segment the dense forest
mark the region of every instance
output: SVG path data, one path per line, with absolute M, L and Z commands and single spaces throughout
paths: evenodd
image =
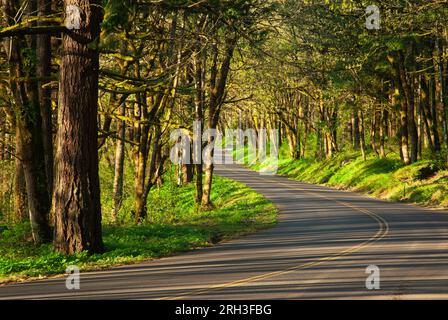
M 448 159 L 448 2 L 439 0 L 389 1 L 239 0 L 233 1 L 165 0 L 161 1 L 127 0 L 1 0 L 0 63 L 0 226 L 29 224 L 35 246 L 52 242 L 57 253 L 104 253 L 103 224 L 119 225 L 120 215 L 126 215 L 128 225 L 148 224 L 148 211 L 152 208 L 151 193 L 165 184 L 169 174 L 175 175 L 178 187 L 191 187 L 192 203 L 202 211 L 213 210 L 214 164 L 173 164 L 169 158 L 174 142 L 171 138 L 172 130 L 181 129 L 191 136 L 195 120 L 206 129 L 228 130 L 238 128 L 260 131 L 265 128 L 279 130 L 278 139 L 289 160 L 310 159 L 315 162 L 330 160 L 346 152 L 353 152 L 365 160 L 372 156 L 379 159 L 398 158 L 403 167 L 428 160 L 434 172 L 447 169 Z M 102 208 L 100 166 L 111 168 L 111 209 Z M 131 207 L 122 207 L 126 197 L 133 199 Z M 132 182 L 130 194 L 124 190 L 130 178 Z

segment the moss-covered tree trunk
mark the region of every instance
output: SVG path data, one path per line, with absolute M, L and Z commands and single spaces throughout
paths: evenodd
M 13 186 L 14 210 L 14 222 L 18 223 L 22 223 L 28 220 L 28 206 L 26 188 L 25 176 L 24 169 L 22 161 L 18 158 L 16 158 L 15 161 L 14 188 Z
M 125 149 L 126 127 L 126 122 L 123 120 L 117 120 L 118 132 L 118 139 L 116 143 L 115 158 L 115 168 L 113 188 L 114 206 L 114 221 L 118 220 L 117 219 L 118 213 L 121 207 L 122 203 L 123 192 L 124 172 Z M 126 115 L 126 105 L 124 102 L 120 108 L 120 116 L 125 117 Z
M 400 58 L 399 65 L 400 63 L 399 70 L 400 84 L 403 96 L 402 99 L 402 113 L 407 112 L 406 119 L 401 119 L 407 122 L 406 124 L 402 123 L 402 126 L 406 125 L 410 141 L 410 157 L 408 160 L 404 150 L 403 149 L 404 159 L 406 164 L 413 163 L 418 160 L 418 136 L 417 127 L 415 121 L 415 108 L 414 89 L 412 77 L 409 79 L 406 68 L 404 65 L 404 59 L 403 54 L 400 50 L 399 56 Z M 403 146 L 407 146 L 403 140 Z
M 28 206 L 33 238 L 37 245 L 51 240 L 51 234 L 48 219 L 50 208 L 50 196 L 47 189 L 48 183 L 46 175 L 45 165 L 42 120 L 40 112 L 38 88 L 37 82 L 29 79 L 36 79 L 36 44 L 33 38 L 27 40 L 22 35 L 10 39 L 8 47 L 9 60 L 10 86 L 14 99 L 16 134 L 16 156 L 20 159 L 23 166 Z M 5 27 L 15 24 L 13 18 L 19 9 L 14 1 L 2 0 L 2 6 L 4 17 L 2 23 Z

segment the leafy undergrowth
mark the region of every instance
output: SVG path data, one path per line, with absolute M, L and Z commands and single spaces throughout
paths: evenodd
M 133 263 L 167 256 L 197 248 L 210 246 L 217 242 L 229 239 L 273 226 L 276 221 L 277 210 L 268 200 L 242 184 L 216 176 L 212 200 L 216 208 L 209 211 L 198 210 L 193 203 L 194 185 L 178 188 L 170 178 L 163 187 L 152 192 L 149 201 L 148 221 L 139 227 L 122 221 L 122 225 L 104 225 L 104 241 L 108 252 L 90 256 L 85 253 L 72 256 L 66 256 L 53 252 L 51 245 L 33 246 L 28 225 L 11 226 L 0 232 L 0 282 L 21 280 L 30 277 L 39 277 L 64 273 L 67 266 L 76 265 L 82 270 L 92 270 Z M 102 198 L 106 213 L 109 203 L 107 189 Z
M 374 155 L 369 155 L 366 162 L 357 152 L 347 152 L 338 154 L 329 160 L 317 161 L 313 159 L 303 159 L 297 160 L 281 159 L 278 164 L 279 168 L 278 174 L 285 175 L 292 179 L 300 181 L 364 193 L 381 199 L 413 203 L 431 207 L 448 207 L 448 171 L 441 169 L 441 165 L 434 161 L 420 161 L 408 166 L 404 166 L 398 157 L 390 156 L 386 159 L 381 159 Z M 267 162 L 253 166 L 254 169 L 259 170 L 267 166 L 272 166 L 272 163 Z

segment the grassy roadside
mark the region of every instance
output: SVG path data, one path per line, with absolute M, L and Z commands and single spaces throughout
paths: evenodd
M 408 166 L 404 166 L 398 157 L 390 156 L 386 159 L 381 159 L 372 154 L 367 157 L 367 161 L 364 161 L 358 152 L 346 152 L 339 154 L 328 160 L 317 161 L 313 159 L 290 160 L 284 157 L 279 162 L 278 174 L 287 176 L 295 180 L 363 193 L 380 199 L 418 204 L 428 207 L 448 208 L 448 171 L 443 169 L 436 161 L 420 161 Z M 266 162 L 252 166 L 256 171 L 273 164 Z
M 218 177 L 215 181 L 212 197 L 216 209 L 209 211 L 198 211 L 193 202 L 194 186 L 177 187 L 172 179 L 168 179 L 163 187 L 152 192 L 149 201 L 148 222 L 140 226 L 134 226 L 125 222 L 126 199 L 121 219 L 121 225 L 114 226 L 109 224 L 104 225 L 104 238 L 107 253 L 90 256 L 85 253 L 73 256 L 66 256 L 53 252 L 50 245 L 37 247 L 32 244 L 28 225 L 12 226 L 0 233 L 0 283 L 24 280 L 31 277 L 41 277 L 64 273 L 67 266 L 76 265 L 82 270 L 93 270 L 143 261 L 172 255 L 181 252 L 212 245 L 217 242 L 226 240 L 273 226 L 276 222 L 277 211 L 273 204 L 251 189 L 237 182 Z M 102 199 L 106 222 L 110 209 L 110 192 L 107 188 L 103 192 Z M 102 180 L 107 179 L 107 172 L 103 172 Z

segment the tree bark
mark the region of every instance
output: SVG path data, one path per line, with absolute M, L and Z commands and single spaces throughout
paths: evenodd
M 182 166 L 182 170 L 183 184 L 188 184 L 192 182 L 193 178 L 193 168 L 191 164 L 184 164 Z M 190 158 L 190 163 L 191 163 L 192 158 L 191 160 Z M 191 154 L 190 155 L 191 157 Z
M 386 156 L 385 143 L 388 130 L 387 131 L 388 125 L 389 112 L 383 107 L 383 109 L 381 113 L 381 117 L 380 132 L 379 131 L 380 137 L 380 157 L 384 159 L 386 158 Z
M 13 188 L 14 196 L 14 223 L 22 223 L 26 221 L 28 217 L 28 206 L 26 188 L 25 175 L 23 165 L 20 159 L 16 158 L 15 161 L 14 190 Z
M 297 160 L 300 159 L 300 148 L 298 144 L 299 143 L 297 135 L 298 135 L 296 130 L 293 130 L 287 127 L 286 131 L 287 133 L 287 137 L 291 159 Z
M 6 126 L 6 122 L 0 122 L 0 161 L 5 160 L 6 160 L 6 136 L 5 132 Z
M 202 58 L 200 55 L 200 50 L 201 48 L 200 43 L 201 39 L 198 39 L 198 43 L 193 58 L 193 62 L 195 89 L 195 97 L 194 101 L 195 107 L 195 118 L 196 122 L 202 125 L 203 120 L 204 98 L 204 92 L 203 69 Z M 196 191 L 195 200 L 196 204 L 200 205 L 202 200 L 203 192 L 203 176 L 202 153 L 202 136 L 201 134 L 194 139 L 200 140 L 195 143 L 195 147 L 193 153 L 195 160 L 196 181 L 195 182 Z
M 438 38 L 436 41 L 436 53 L 438 57 L 438 62 L 436 76 L 437 77 L 440 89 L 439 88 L 440 96 L 440 102 L 443 116 L 442 117 L 442 124 L 443 128 L 445 145 L 446 149 L 446 157 L 445 159 L 448 164 L 448 103 L 447 90 L 448 90 L 446 81 L 448 77 L 446 74 L 446 69 L 444 66 L 444 56 L 443 43 Z
M 404 109 L 407 109 L 407 123 L 410 138 L 411 142 L 410 158 L 409 162 L 412 163 L 416 162 L 418 159 L 418 134 L 416 125 L 415 120 L 415 102 L 412 81 L 410 82 L 406 74 L 405 66 L 402 66 L 400 72 L 402 87 L 404 95 L 404 100 L 406 100 L 407 107 L 402 108 L 402 112 L 404 112 Z
M 119 138 L 117 141 L 115 156 L 115 169 L 113 189 L 114 201 L 114 214 L 113 218 L 115 223 L 117 220 L 117 216 L 122 204 L 124 174 L 125 147 L 126 122 L 123 120 L 118 120 L 118 134 Z M 120 109 L 120 115 L 124 117 L 126 116 L 126 105 L 127 104 L 123 103 Z
M 53 145 L 52 118 L 51 89 L 44 87 L 49 83 L 51 75 L 51 36 L 46 34 L 42 34 L 37 36 L 36 35 L 37 49 L 37 59 L 38 61 L 37 72 L 39 91 L 39 100 L 42 122 L 44 146 L 45 166 L 45 170 L 47 178 L 47 185 L 48 193 L 52 196 L 53 182 L 53 166 L 54 168 Z M 51 14 L 51 10 L 52 0 L 38 0 L 38 16 L 47 16 Z
M 376 107 L 373 108 L 373 112 L 370 131 L 371 135 L 371 143 L 373 151 L 378 155 L 376 156 L 380 156 L 380 148 L 381 142 L 380 134 L 381 120 L 381 110 Z
M 401 95 L 400 103 L 401 107 L 400 112 L 400 119 L 401 129 L 400 133 L 401 137 L 400 144 L 400 150 L 403 162 L 408 166 L 411 162 L 409 150 L 409 123 L 408 118 L 409 114 L 408 107 L 408 100 L 406 96 L 404 86 L 402 74 L 404 71 L 400 65 L 398 69 L 397 81 Z
M 31 40 L 29 45 L 24 37 L 11 38 L 9 50 L 10 54 L 9 69 L 11 77 L 10 86 L 13 93 L 15 102 L 16 129 L 16 143 L 17 147 L 16 154 L 23 164 L 31 225 L 34 242 L 39 244 L 51 241 L 51 234 L 48 219 L 50 208 L 50 196 L 47 189 L 48 183 L 45 171 L 45 162 L 44 155 L 42 121 L 39 104 L 38 86 L 36 81 L 21 81 L 25 78 L 36 78 L 36 66 L 28 52 L 36 53 L 36 43 Z M 5 19 L 2 23 L 7 26 L 15 24 L 12 18 L 16 9 L 10 0 L 2 0 L 2 7 Z M 24 63 L 28 64 L 28 68 L 24 68 Z
M 431 126 L 432 136 L 433 134 L 435 152 L 440 152 L 442 148 L 442 144 L 441 139 L 439 132 L 439 113 L 437 109 L 437 96 L 436 81 L 434 78 L 430 80 L 430 96 L 431 114 L 432 124 Z
M 358 111 L 356 107 L 352 114 L 352 118 L 351 120 L 352 124 L 353 136 L 353 147 L 355 150 L 359 150 L 360 148 L 360 135 L 359 120 Z
M 422 120 L 423 124 L 426 134 L 426 141 L 433 155 L 437 152 L 435 143 L 436 139 L 440 149 L 440 144 L 438 141 L 438 133 L 433 134 L 433 124 L 431 106 L 430 92 L 428 84 L 429 81 L 426 81 L 424 76 L 421 76 L 420 83 L 420 100 L 422 116 Z
M 218 73 L 217 64 L 218 50 L 217 45 L 213 45 L 213 62 L 211 71 L 210 92 L 209 110 L 208 129 L 216 129 L 217 126 L 221 108 L 223 103 L 228 75 L 230 71 L 230 67 L 237 41 L 236 35 L 231 35 L 226 40 L 226 46 L 223 61 Z M 204 189 L 202 197 L 202 207 L 208 207 L 212 205 L 211 200 L 211 194 L 213 179 L 214 165 L 213 162 L 205 165 L 205 180 Z M 211 145 L 216 142 L 209 138 L 208 144 Z M 211 156 L 213 159 L 213 150 Z
M 91 253 L 99 253 L 104 251 L 102 235 L 98 155 L 97 143 L 98 139 L 98 125 L 97 121 L 98 103 L 98 83 L 99 61 L 98 43 L 100 31 L 101 13 L 100 2 L 93 0 L 64 0 L 64 6 L 76 5 L 83 10 L 83 17 L 80 30 L 73 30 L 63 35 L 63 52 L 61 64 L 59 107 L 58 120 L 59 126 L 57 136 L 57 166 L 53 207 L 55 219 L 55 234 L 54 245 L 56 250 L 62 253 L 71 254 L 87 251 Z
M 134 201 L 135 219 L 136 224 L 142 223 L 146 216 L 146 204 L 144 201 L 144 196 L 146 176 L 148 158 L 149 138 L 149 125 L 139 123 L 139 138 L 137 141 L 138 145 L 136 149 L 135 162 L 135 197 Z M 146 95 L 141 95 L 137 95 L 138 105 L 137 107 L 140 109 L 141 120 L 148 121 L 149 119 L 148 107 L 146 99 Z
M 358 114 L 359 124 L 360 142 L 360 146 L 363 160 L 365 161 L 367 160 L 366 149 L 365 136 L 364 115 L 363 111 L 359 110 Z

